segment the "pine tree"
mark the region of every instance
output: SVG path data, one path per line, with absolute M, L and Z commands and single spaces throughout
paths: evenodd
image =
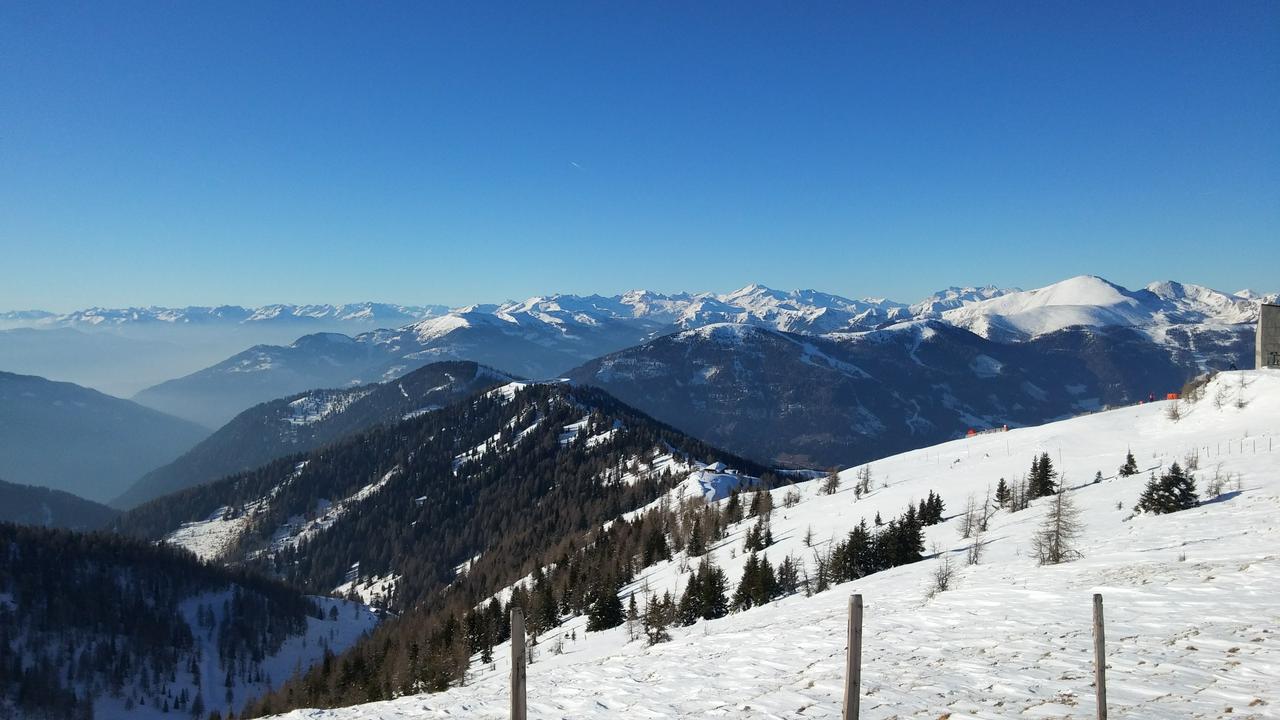
M 785 596 L 791 595 L 798 592 L 800 585 L 800 579 L 799 570 L 795 562 L 789 554 L 778 567 L 777 574 L 777 581 L 778 591 L 780 595 Z
M 1001 508 L 1004 508 L 1010 497 L 1010 492 L 1007 484 L 1003 477 L 999 479 L 995 493 L 995 498 L 997 506 Z
M 589 611 L 587 631 L 600 631 L 621 625 L 625 618 L 621 602 L 618 596 L 616 587 L 611 583 L 606 583 L 599 586 L 596 597 Z
M 752 587 L 758 583 L 759 567 L 759 560 L 756 553 L 752 551 L 744 564 L 743 573 L 733 596 L 732 605 L 735 610 L 741 610 L 748 609 L 753 606 L 755 594 Z
M 744 539 L 744 550 L 748 552 L 763 550 L 773 543 L 773 539 L 770 524 L 764 516 L 760 516 L 755 524 L 748 531 Z
M 704 560 L 705 574 L 700 583 L 701 607 L 701 618 L 709 620 L 726 616 L 729 610 L 727 594 L 728 580 L 724 570 Z
M 630 641 L 634 641 L 637 637 L 637 633 L 639 629 L 639 621 L 640 621 L 637 604 L 634 593 L 631 593 L 629 597 L 625 624 L 628 637 Z
M 771 513 L 773 505 L 771 493 L 763 488 L 759 488 L 753 495 L 750 507 L 750 516 L 767 516 Z
M 860 578 L 871 572 L 873 544 L 873 539 L 863 519 L 849 534 L 846 541 L 837 546 L 832 555 L 832 570 L 838 581 L 843 582 Z
M 642 622 L 644 632 L 650 646 L 671 640 L 667 628 L 666 612 L 663 601 L 651 595 L 647 602 Z
M 735 488 L 730 494 L 724 508 L 724 523 L 726 526 L 738 522 L 742 519 L 742 512 L 741 499 L 737 490 Z
M 733 603 L 734 609 L 743 610 L 766 603 L 776 598 L 778 593 L 778 585 L 776 575 L 766 556 L 758 556 L 753 552 L 749 556 L 745 565 L 742 578 L 734 594 Z
M 686 552 L 689 557 L 696 557 L 704 555 L 707 550 L 706 543 L 701 525 L 701 517 L 695 517 L 690 532 L 689 539 L 686 546 Z
M 1193 475 L 1184 471 L 1175 460 L 1166 473 L 1158 478 L 1152 475 L 1138 502 L 1139 511 L 1157 514 L 1171 513 L 1195 507 L 1200 504 Z
M 1126 455 L 1126 459 L 1124 463 L 1119 469 L 1118 473 L 1120 477 L 1129 477 L 1137 474 L 1138 470 L 1137 463 L 1130 449 Z
M 1046 451 L 1037 459 L 1033 460 L 1028 490 L 1031 499 L 1053 495 L 1056 491 L 1056 486 L 1053 479 L 1057 477 L 1057 473 L 1053 466 L 1049 455 Z
M 670 550 L 666 541 L 665 533 L 660 526 L 655 526 L 649 533 L 644 547 L 643 556 L 643 562 L 645 566 L 649 566 L 661 560 L 667 560 L 671 559 L 671 555 Z
M 677 622 L 682 625 L 692 625 L 699 619 L 713 619 L 725 616 L 729 610 L 726 597 L 727 581 L 723 570 L 711 564 L 708 559 L 704 558 L 686 586 L 676 612 Z
M 938 494 L 930 490 L 926 500 L 922 501 L 917 515 L 922 525 L 929 526 L 936 525 L 942 521 L 945 508 L 944 502 Z
M 912 506 L 908 506 L 908 510 L 898 524 L 892 565 L 899 565 L 912 563 L 921 559 L 925 546 L 922 526 Z

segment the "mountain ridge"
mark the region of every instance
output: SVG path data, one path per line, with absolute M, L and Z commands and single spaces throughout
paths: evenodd
M 37 376 L 0 372 L 0 473 L 11 482 L 52 488 L 104 503 L 114 497 L 141 474 L 175 458 L 204 438 L 209 431 L 185 420 L 136 403 L 67 382 L 53 381 Z

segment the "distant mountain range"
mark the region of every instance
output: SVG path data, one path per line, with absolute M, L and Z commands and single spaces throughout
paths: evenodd
M 334 305 L 324 304 L 308 305 L 274 304 L 257 307 L 217 306 L 102 308 L 97 307 L 63 313 L 34 310 L 0 312 L 0 327 L 32 327 L 37 328 L 66 327 L 84 329 L 160 324 L 174 326 L 205 326 L 214 325 L 342 323 L 383 327 L 403 324 L 447 312 L 447 306 L 411 306 L 364 302 L 360 303 Z
M 470 305 L 395 328 L 349 335 L 329 333 L 308 335 L 289 345 L 258 345 L 203 370 L 142 390 L 136 401 L 215 428 L 253 404 L 318 387 L 341 387 L 388 380 L 431 361 L 452 359 L 476 361 L 516 375 L 534 378 L 555 377 L 598 357 L 636 346 L 666 334 L 717 324 L 746 324 L 801 335 L 838 338 L 923 319 L 933 319 L 999 342 L 1021 342 L 1071 327 L 1135 327 L 1159 344 L 1185 350 L 1198 348 L 1206 361 L 1256 316 L 1256 303 L 1275 296 L 1229 294 L 1194 285 L 1164 282 L 1133 292 L 1095 276 L 1081 276 L 1030 292 L 987 287 L 947 288 L 911 306 L 879 298 L 850 299 L 811 290 L 782 292 L 754 284 L 730 293 L 662 294 L 641 290 L 611 297 L 556 295 L 497 305 Z M 1200 337 L 1214 339 L 1201 348 Z
M 104 502 L 116 497 L 145 472 L 174 459 L 206 436 L 208 431 L 192 423 L 137 404 L 69 383 L 55 382 L 37 377 L 0 372 L 0 476 L 10 481 L 62 490 L 95 501 Z
M 91 309 L 62 314 L 39 311 L 0 312 L 0 369 L 72 382 L 125 398 L 147 387 L 200 370 L 256 344 L 285 345 L 306 334 L 336 332 L 354 334 L 379 328 L 402 326 L 447 311 L 444 307 L 359 303 L 348 305 L 274 305 L 252 308 L 233 306 L 220 307 Z
M 240 413 L 222 428 L 171 463 L 146 474 L 111 504 L 127 509 L 160 496 L 254 468 L 288 455 L 308 451 L 378 424 L 391 424 L 447 406 L 455 401 L 513 380 L 510 376 L 472 362 L 444 362 L 430 364 L 387 383 L 340 389 L 313 390 L 260 404 Z

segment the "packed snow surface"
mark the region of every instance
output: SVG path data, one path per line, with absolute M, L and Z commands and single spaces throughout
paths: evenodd
M 862 718 L 1093 718 L 1091 594 L 1105 596 L 1109 705 L 1113 717 L 1161 720 L 1172 718 L 1275 718 L 1280 709 L 1280 441 L 1280 372 L 1254 371 L 1218 375 L 1198 403 L 1180 403 L 1181 419 L 1173 420 L 1166 401 L 1094 414 L 1037 427 L 982 435 L 873 461 L 871 494 L 855 499 L 856 467 L 846 471 L 835 495 L 819 495 L 820 478 L 775 490 L 772 529 L 776 542 L 765 553 L 775 564 L 788 553 L 812 568 L 813 552 L 879 511 L 887 521 L 934 489 L 946 500 L 948 520 L 927 530 L 927 541 L 940 555 L 870 576 L 809 597 L 797 595 L 727 617 L 672 631 L 673 641 L 648 648 L 642 640 L 628 642 L 624 628 L 586 634 L 584 617 L 569 618 L 554 634 L 567 635 L 563 654 L 552 654 L 550 636 L 541 637 L 527 678 L 531 718 L 840 718 L 848 596 L 860 592 L 866 605 L 862 692 Z M 979 500 L 997 481 L 1022 475 L 1038 452 L 1049 452 L 1084 516 L 1080 560 L 1041 568 L 1031 556 L 1031 537 L 1044 518 L 1046 499 L 1017 514 L 998 510 L 990 520 L 981 563 L 966 566 L 964 556 L 972 541 L 959 536 L 956 516 L 971 494 Z M 343 709 L 294 711 L 293 719 L 504 718 L 508 710 L 507 648 L 499 648 L 493 666 L 474 664 L 464 687 Z M 1132 514 L 1148 472 L 1198 453 L 1201 507 L 1161 516 Z M 681 556 L 647 569 L 622 593 L 678 592 L 688 577 Z M 734 584 L 742 573 L 742 536 L 753 520 L 745 520 L 710 552 Z M 931 576 L 946 556 L 957 566 L 953 589 L 928 598 Z M 1119 479 L 1116 471 L 1131 448 L 1143 473 Z M 1210 500 L 1204 490 L 1214 475 L 1228 479 L 1222 494 Z M 800 502 L 787 509 L 782 500 L 791 491 Z

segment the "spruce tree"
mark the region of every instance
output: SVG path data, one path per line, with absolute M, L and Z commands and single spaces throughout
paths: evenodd
M 697 557 L 706 554 L 706 543 L 701 525 L 701 517 L 695 517 L 690 531 L 690 535 L 686 547 L 686 552 L 689 557 Z
M 652 596 L 648 599 L 642 621 L 643 629 L 646 635 L 649 645 L 653 645 L 671 640 L 667 628 L 666 611 L 662 600 Z
M 1058 474 L 1053 467 L 1049 454 L 1045 451 L 1038 459 L 1033 460 L 1028 490 L 1030 497 L 1035 498 L 1050 496 L 1054 494 L 1056 490 L 1054 479 Z
M 1138 469 L 1136 461 L 1130 449 L 1127 453 L 1125 462 L 1119 469 L 1118 473 L 1120 477 L 1127 477 L 1135 475 L 1138 473 Z
M 704 560 L 704 576 L 700 584 L 701 602 L 701 618 L 709 620 L 723 617 L 728 614 L 728 600 L 727 595 L 728 579 L 724 570 Z
M 621 625 L 625 618 L 621 601 L 618 596 L 616 587 L 611 583 L 602 583 L 597 590 L 596 597 L 589 612 L 587 631 L 600 631 Z
M 634 593 L 629 595 L 626 618 L 626 628 L 629 640 L 636 640 L 640 619 Z
M 733 596 L 732 605 L 735 610 L 747 610 L 755 604 L 756 592 L 752 589 L 759 584 L 759 558 L 755 552 L 751 552 L 744 565 L 743 573 Z
M 998 507 L 1004 508 L 1009 499 L 1010 494 L 1008 486 L 1004 478 L 1000 478 L 995 491 L 995 499 Z
M 795 561 L 788 555 L 778 567 L 777 574 L 777 585 L 779 595 L 784 596 L 795 594 L 799 590 L 800 584 L 800 579 L 799 570 Z
M 735 488 L 730 494 L 724 508 L 724 524 L 729 525 L 738 522 L 742 519 L 742 508 L 739 493 Z
M 1153 475 L 1147 484 L 1138 502 L 1139 511 L 1162 514 L 1180 511 L 1197 506 L 1199 501 L 1193 476 L 1182 469 L 1175 460 L 1166 473 L 1158 478 Z

